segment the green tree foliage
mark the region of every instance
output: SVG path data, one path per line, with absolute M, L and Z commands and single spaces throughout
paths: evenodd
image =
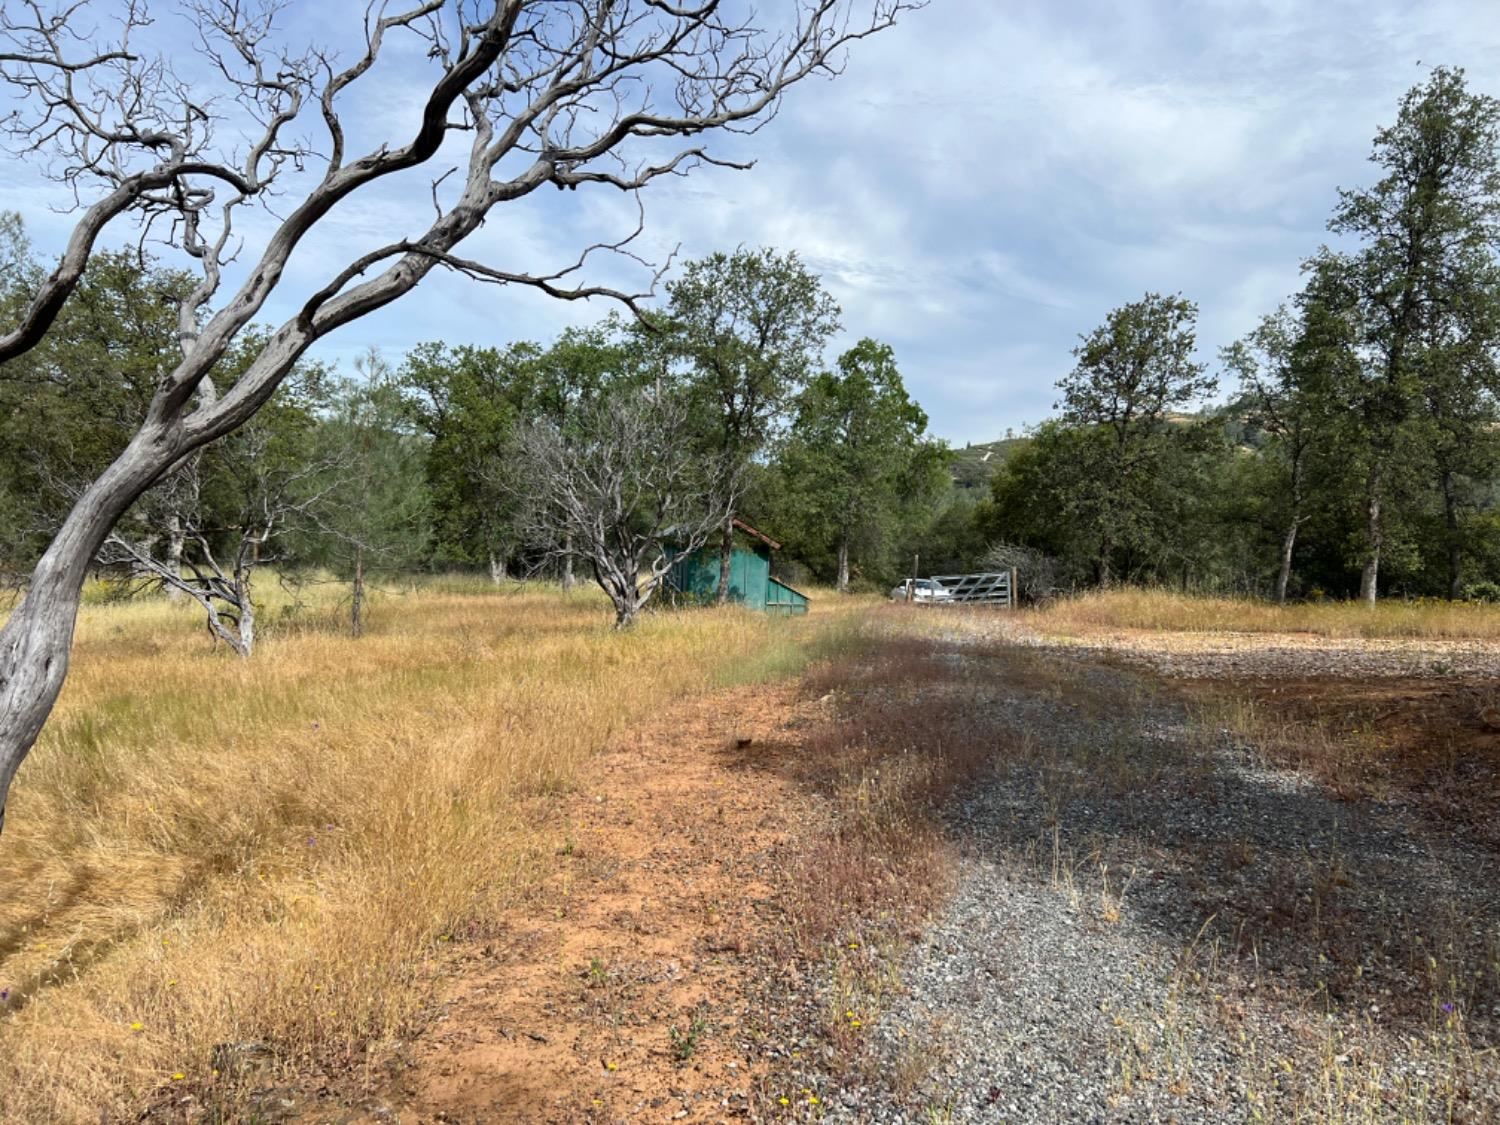
M 825 550 L 833 554 L 835 587 L 841 592 L 848 590 L 851 566 L 880 565 L 903 523 L 930 507 L 933 493 L 942 485 L 943 451 L 926 437 L 927 415 L 909 398 L 890 346 L 865 338 L 838 358 L 837 370 L 815 374 L 797 397 L 791 435 L 778 461 L 778 486 L 786 490 L 783 506 L 798 514 L 799 550 L 808 553 Z
M 1224 365 L 1240 379 L 1241 412 L 1261 440 L 1258 449 L 1261 473 L 1241 473 L 1236 484 L 1242 495 L 1261 497 L 1262 518 L 1280 531 L 1280 551 L 1272 593 L 1278 604 L 1286 601 L 1298 535 L 1311 514 L 1313 492 L 1333 478 L 1329 455 L 1335 443 L 1342 405 L 1335 391 L 1338 383 L 1329 367 L 1340 358 L 1337 349 L 1326 355 L 1315 332 L 1308 329 L 1308 319 L 1316 320 L 1323 313 L 1316 305 L 1317 291 L 1310 291 L 1295 314 L 1284 306 L 1266 316 L 1248 336 L 1223 350 Z
M 1180 456 L 1184 444 L 1198 435 L 1190 428 L 1174 424 L 1173 416 L 1212 392 L 1217 382 L 1194 357 L 1196 305 L 1180 297 L 1147 293 L 1143 299 L 1118 308 L 1074 349 L 1077 367 L 1060 381 L 1062 421 L 1082 432 L 1070 452 L 1078 459 L 1067 475 L 1068 489 L 1059 495 L 1062 514 L 1082 527 L 1095 543 L 1095 576 L 1100 585 L 1109 585 L 1120 563 L 1130 556 L 1157 554 L 1165 541 L 1164 526 L 1186 498 L 1171 488 L 1186 471 Z
M 504 485 L 512 464 L 508 449 L 512 435 L 534 406 L 538 361 L 543 349 L 526 341 L 503 348 L 447 345 L 434 342 L 417 345 L 407 356 L 398 374 L 414 421 L 428 441 L 426 473 L 432 508 L 433 561 L 438 565 L 486 565 L 497 582 L 521 543 L 513 495 Z
M 741 249 L 688 263 L 681 278 L 669 285 L 665 346 L 672 358 L 685 365 L 694 425 L 701 428 L 702 447 L 728 470 L 741 475 L 777 434 L 795 396 L 821 362 L 822 351 L 839 325 L 839 310 L 818 279 L 794 253 Z M 721 547 L 720 599 L 727 597 L 732 536 L 729 524 L 738 512 L 731 504 Z
M 0 555 L 11 569 L 27 569 L 34 562 L 80 490 L 118 454 L 139 423 L 158 382 L 178 356 L 176 300 L 192 285 L 186 274 L 161 269 L 131 250 L 95 254 L 78 288 L 43 345 L 0 369 L 0 514 Z M 0 217 L 0 258 L 8 264 L 0 288 L 0 304 L 22 302 L 39 274 L 17 217 Z
M 356 378 L 328 381 L 328 415 L 318 428 L 316 444 L 321 470 L 316 486 L 325 494 L 307 534 L 310 541 L 302 561 L 327 566 L 350 583 L 350 626 L 355 637 L 363 632 L 367 577 L 414 570 L 426 562 L 430 504 L 424 476 L 427 460 L 426 444 L 412 431 L 408 404 L 389 364 L 372 348 L 356 362 Z
M 1458 478 L 1465 471 L 1464 448 L 1489 427 L 1493 393 L 1493 352 L 1500 339 L 1495 303 L 1500 297 L 1494 251 L 1500 211 L 1500 102 L 1469 92 L 1462 70 L 1439 68 L 1402 98 L 1395 125 L 1377 131 L 1371 160 L 1383 174 L 1371 188 L 1343 190 L 1329 229 L 1359 243 L 1350 254 L 1322 253 L 1310 268 L 1339 279 L 1357 328 L 1358 381 L 1350 389 L 1360 422 L 1364 465 L 1361 597 L 1374 603 L 1386 543 L 1387 502 L 1402 473 L 1414 467 L 1401 454 L 1414 451 L 1438 477 L 1447 526 L 1451 593 L 1459 588 L 1462 544 Z M 1425 423 L 1426 438 L 1413 444 L 1410 428 Z

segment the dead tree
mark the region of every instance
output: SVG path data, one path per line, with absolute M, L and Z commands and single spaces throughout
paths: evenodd
M 708 0 L 414 0 L 403 11 L 372 4 L 353 55 L 287 47 L 279 37 L 271 0 L 184 0 L 182 15 L 195 39 L 194 56 L 213 64 L 217 90 L 175 76 L 169 57 L 140 50 L 153 33 L 143 0 L 122 0 L 104 18 L 80 1 L 54 8 L 38 0 L 0 7 L 0 77 L 14 97 L 4 117 L 14 158 L 31 158 L 71 187 L 79 201 L 78 220 L 61 257 L 15 325 L 0 333 L 0 364 L 21 355 L 45 337 L 109 223 L 120 218 L 196 261 L 202 280 L 180 304 L 181 359 L 161 380 L 141 426 L 115 461 L 85 490 L 30 576 L 25 597 L 0 633 L 0 804 L 62 689 L 84 573 L 117 521 L 143 492 L 192 452 L 249 420 L 314 341 L 400 298 L 437 267 L 502 285 L 528 286 L 562 299 L 633 295 L 575 280 L 591 253 L 554 272 L 527 272 L 461 257 L 457 248 L 494 209 L 550 185 L 563 190 L 597 185 L 630 192 L 717 158 L 683 139 L 725 129 L 753 130 L 775 111 L 788 88 L 809 76 L 835 74 L 848 44 L 889 26 L 914 0 L 789 0 L 772 14 Z M 336 206 L 401 173 L 432 166 L 461 148 L 456 167 L 437 167 L 412 234 L 352 257 L 315 289 L 292 297 L 295 314 L 278 326 L 231 385 L 215 388 L 209 373 L 275 294 L 288 300 L 287 264 L 296 247 Z M 430 76 L 416 129 L 359 152 L 348 151 L 348 92 L 376 72 L 389 42 L 414 37 Z M 240 216 L 263 205 L 268 234 L 251 246 Z M 238 254 L 240 282 L 229 293 L 224 270 Z
M 738 495 L 739 476 L 733 467 L 699 455 L 693 447 L 687 409 L 681 398 L 657 389 L 625 387 L 583 406 L 566 432 L 555 423 L 537 423 L 523 428 L 518 439 L 515 480 L 523 498 L 523 525 L 532 544 L 549 555 L 575 557 L 587 567 L 614 607 L 617 628 L 629 628 L 662 585 L 677 553 L 695 551 L 722 526 Z
M 255 569 L 286 560 L 273 552 L 271 545 L 301 524 L 318 525 L 332 494 L 346 484 L 356 469 L 343 450 L 327 456 L 284 462 L 271 452 L 272 437 L 257 421 L 233 436 L 222 460 L 239 500 L 227 523 L 202 503 L 202 459 L 194 457 L 176 470 L 166 495 L 153 495 L 156 521 L 168 524 L 183 542 L 160 557 L 152 550 L 156 536 L 133 540 L 116 525 L 98 555 L 104 565 L 127 565 L 140 578 L 178 596 L 190 598 L 205 612 L 209 634 L 243 659 L 251 657 L 257 637 L 253 582 Z

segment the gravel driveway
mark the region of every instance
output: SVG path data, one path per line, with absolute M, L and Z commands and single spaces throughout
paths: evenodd
M 949 640 L 966 678 L 1029 748 L 953 804 L 947 818 L 961 855 L 959 889 L 948 907 L 904 957 L 898 998 L 872 1021 L 864 1077 L 832 1099 L 827 1121 L 978 1121 L 1499 1120 L 1500 904 L 1491 852 L 1390 804 L 1337 801 L 1303 778 L 1265 766 L 1253 748 L 1192 726 L 1146 671 L 1103 665 L 1088 653 Z M 895 1076 L 912 1072 L 914 1059 L 925 1076 L 897 1094 Z

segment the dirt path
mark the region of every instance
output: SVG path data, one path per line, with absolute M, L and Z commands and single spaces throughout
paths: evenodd
M 1203 721 L 1191 694 L 1213 674 L 1166 679 L 1146 663 L 965 633 L 918 638 L 890 615 L 890 635 L 858 659 L 795 684 L 743 689 L 684 704 L 606 750 L 564 806 L 552 876 L 490 936 L 458 952 L 440 1010 L 404 1053 L 398 1074 L 348 1120 L 481 1122 L 830 1121 L 854 1122 L 1343 1119 L 1481 1121 L 1500 1118 L 1500 898 L 1492 840 L 1414 800 L 1405 781 L 1341 794 L 1281 748 Z M 1342 709 L 1361 684 L 1271 659 L 1256 684 Z M 1440 698 L 1471 727 L 1472 700 L 1453 681 L 1430 675 L 1381 682 L 1430 716 Z M 1448 769 L 1467 768 L 1494 748 L 1477 728 L 1452 745 Z M 821 955 L 787 936 L 820 928 Z M 1413 745 L 1449 728 L 1411 724 Z M 924 799 L 943 813 L 928 832 Z
M 723 1120 L 743 1116 L 760 1067 L 748 1045 L 766 1032 L 750 1000 L 781 968 L 773 952 L 785 852 L 816 808 L 789 783 L 767 774 L 751 785 L 728 765 L 731 754 L 774 753 L 775 744 L 825 710 L 790 685 L 742 689 L 676 708 L 603 753 L 566 805 L 555 873 L 484 947 L 469 954 L 447 990 L 439 1016 L 411 1046 L 400 1081 L 366 1106 L 370 1118 L 407 1121 L 528 1122 Z

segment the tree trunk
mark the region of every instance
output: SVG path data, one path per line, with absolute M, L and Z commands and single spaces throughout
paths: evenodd
M 616 611 L 615 630 L 627 630 L 635 624 L 642 605 L 638 575 L 634 570 L 620 572 L 617 578 L 609 584 L 601 583 L 611 598 Z
M 1275 600 L 1278 605 L 1285 604 L 1294 555 L 1295 545 L 1303 518 L 1302 511 L 1305 447 L 1299 444 L 1293 451 L 1291 469 L 1291 500 L 1292 510 L 1284 538 L 1280 565 L 1275 588 Z
M 1294 514 L 1288 524 L 1282 547 L 1281 559 L 1275 586 L 1275 600 L 1278 605 L 1285 605 L 1287 592 L 1294 554 L 1295 544 L 1301 522 L 1300 517 Z
M 849 581 L 849 538 L 847 530 L 841 531 L 838 549 L 838 569 L 836 590 L 840 593 L 847 593 Z
M 1378 461 L 1371 468 L 1367 482 L 1366 507 L 1366 559 L 1361 575 L 1360 600 L 1372 607 L 1376 604 L 1378 595 L 1378 576 L 1381 550 L 1383 542 L 1383 521 L 1381 499 L 1383 479 L 1382 467 Z
M 33 571 L 24 598 L 0 631 L 0 830 L 3 826 L 8 791 L 20 766 L 33 745 L 53 707 L 66 676 L 82 585 L 89 567 L 117 520 L 175 457 L 169 436 L 158 427 L 146 426 L 120 456 L 80 497 Z
M 1101 589 L 1107 589 L 1111 587 L 1112 581 L 1110 557 L 1112 553 L 1113 546 L 1110 537 L 1106 536 L 1102 539 L 1097 562 L 1097 570 L 1098 584 Z
M 562 588 L 565 593 L 573 590 L 575 585 L 574 562 L 572 550 L 573 539 L 571 533 L 565 536 L 564 545 Z
M 494 551 L 490 551 L 488 558 L 488 564 L 489 576 L 492 584 L 497 586 L 501 584 L 507 576 L 505 559 Z
M 85 564 L 72 574 L 71 560 L 46 557 L 33 574 L 29 591 L 0 634 L 0 830 L 4 825 L 5 799 L 18 768 L 37 737 L 55 701 L 64 680 L 87 555 L 82 555 Z
M 185 539 L 181 518 L 174 513 L 168 520 L 166 564 L 173 575 L 181 576 L 182 560 L 185 544 Z M 180 601 L 184 594 L 179 588 L 169 583 L 165 591 L 167 600 L 175 603 Z
M 1445 468 L 1441 474 L 1441 487 L 1444 504 L 1445 525 L 1447 534 L 1448 600 L 1455 601 L 1462 599 L 1462 573 L 1463 551 L 1459 528 L 1458 507 L 1454 475 L 1453 471 Z
M 733 545 L 733 525 L 734 517 L 731 513 L 726 519 L 720 553 L 719 581 L 716 596 L 716 604 L 721 605 L 727 604 L 730 592 L 729 586 L 730 582 Z
M 240 640 L 239 655 L 245 659 L 249 659 L 253 652 L 256 637 L 255 630 L 256 625 L 255 612 L 248 573 L 241 587 L 241 598 L 239 627 L 238 631 Z
M 362 548 L 357 547 L 355 551 L 351 603 L 351 635 L 356 638 L 362 637 L 363 629 L 363 608 L 365 589 L 365 581 Z

